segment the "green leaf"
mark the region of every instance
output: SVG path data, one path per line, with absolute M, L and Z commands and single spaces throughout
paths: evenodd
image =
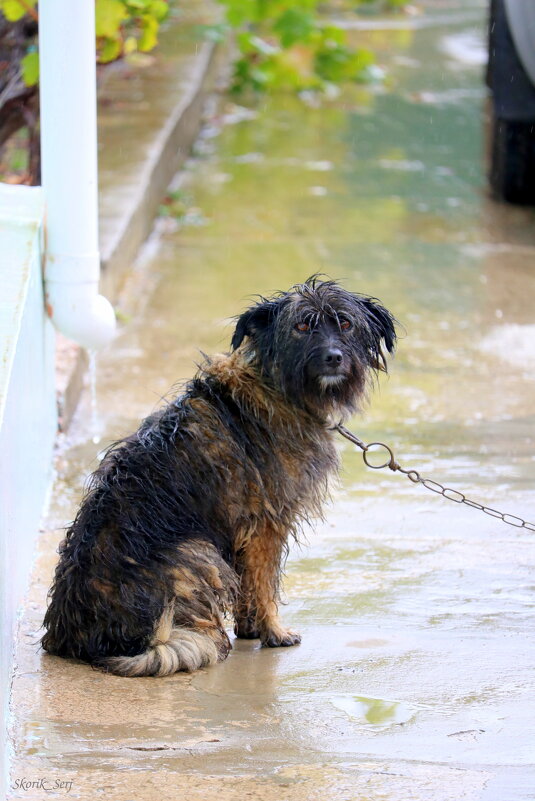
M 159 22 L 163 21 L 169 13 L 169 6 L 166 0 L 152 0 L 149 6 L 149 11 L 155 18 Z
M 323 79 L 335 83 L 340 83 L 346 80 L 360 80 L 367 69 L 374 61 L 373 53 L 365 49 L 353 50 L 342 45 L 336 45 L 331 42 L 325 42 L 326 46 L 315 54 L 315 72 Z
M 332 25 L 328 25 L 321 29 L 321 39 L 326 46 L 330 47 L 336 45 L 345 45 L 347 38 L 347 36 L 345 31 Z
M 115 60 L 121 56 L 122 52 L 122 41 L 118 38 L 116 39 L 108 38 L 100 50 L 98 58 L 100 63 L 108 63 Z
M 258 18 L 258 10 L 256 0 L 219 0 L 226 9 L 226 20 L 234 27 L 239 27 L 244 24 L 256 22 Z
M 244 31 L 237 34 L 236 41 L 240 51 L 245 54 L 255 51 L 251 44 L 252 34 L 246 31 Z
M 134 36 L 130 36 L 125 39 L 123 50 L 125 55 L 128 55 L 136 51 L 138 45 L 137 40 Z
M 257 0 L 257 19 L 263 21 L 273 21 L 277 19 L 288 10 L 297 10 L 298 12 L 309 11 L 314 11 L 319 4 L 319 0 Z
M 27 86 L 33 86 L 37 84 L 39 79 L 39 54 L 36 52 L 30 52 L 21 59 L 21 67 L 23 80 Z
M 36 4 L 36 0 L 27 0 L 25 5 L 21 4 L 18 0 L 0 0 L 0 11 L 2 11 L 7 20 L 14 23 L 24 17 L 27 12 L 26 6 L 34 8 Z
M 111 39 L 115 39 L 119 31 L 121 24 L 128 16 L 125 4 L 119 0 L 96 0 L 95 11 L 96 36 L 101 37 L 106 37 Z
M 315 21 L 314 16 L 309 12 L 296 7 L 289 8 L 278 18 L 273 26 L 274 31 L 279 35 L 281 43 L 284 48 L 288 48 L 298 42 L 306 42 L 315 28 Z
M 157 43 L 157 35 L 159 27 L 158 21 L 153 17 L 147 16 L 143 18 L 142 25 L 142 32 L 138 42 L 138 49 L 142 52 L 147 52 L 153 49 Z

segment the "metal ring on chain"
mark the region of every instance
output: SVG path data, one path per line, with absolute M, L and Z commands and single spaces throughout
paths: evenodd
M 363 458 L 365 463 L 369 468 L 374 469 L 384 469 L 382 468 L 393 466 L 395 463 L 394 455 L 392 449 L 387 445 L 383 443 L 379 442 L 371 442 L 367 447 L 365 451 L 363 451 Z M 383 463 L 378 465 L 371 464 L 367 458 L 371 447 L 378 446 L 385 449 L 389 455 L 389 459 Z M 377 451 L 373 452 L 377 454 Z

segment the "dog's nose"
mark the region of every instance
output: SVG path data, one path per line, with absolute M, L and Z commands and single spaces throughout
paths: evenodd
M 331 348 L 326 352 L 325 357 L 325 362 L 332 366 L 341 364 L 343 357 L 342 353 L 339 349 L 335 348 Z

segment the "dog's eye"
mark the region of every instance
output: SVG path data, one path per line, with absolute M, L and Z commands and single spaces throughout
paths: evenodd
M 304 321 L 297 323 L 295 326 L 296 330 L 300 331 L 301 332 L 305 332 L 310 330 L 310 325 Z
M 340 327 L 340 329 L 346 331 L 350 329 L 351 327 L 351 323 L 349 320 L 341 318 L 339 321 Z

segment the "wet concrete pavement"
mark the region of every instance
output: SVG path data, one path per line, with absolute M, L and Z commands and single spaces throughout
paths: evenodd
M 103 268 L 101 289 L 105 295 L 114 299 L 139 248 L 150 232 L 160 199 L 175 171 L 182 167 L 200 126 L 205 95 L 213 85 L 215 76 L 225 61 L 225 48 L 201 37 L 200 26 L 216 23 L 219 18 L 219 9 L 207 0 L 181 0 L 180 7 L 174 6 L 159 30 L 157 48 L 150 54 L 134 53 L 128 61 L 119 61 L 105 67 L 100 75 L 98 99 L 99 191 L 99 243 Z
M 99 418 L 96 431 L 86 396 L 58 459 L 58 477 L 19 644 L 14 688 L 13 779 L 72 781 L 71 798 L 150 799 L 288 799 L 525 801 L 535 798 L 534 651 L 534 535 L 432 495 L 401 476 L 369 471 L 348 443 L 340 441 L 344 469 L 326 516 L 300 548 L 294 546 L 286 570 L 284 620 L 304 634 L 300 647 L 263 651 L 256 642 L 238 642 L 226 663 L 190 676 L 127 680 L 94 672 L 84 665 L 44 656 L 35 645 L 62 526 L 73 517 L 84 479 L 104 444 L 131 431 L 176 381 L 190 377 L 200 353 L 227 349 L 232 329 L 229 318 L 245 307 L 249 295 L 286 287 L 318 270 L 342 279 L 349 288 L 379 296 L 405 326 L 396 357 L 364 415 L 349 424 L 363 439 L 389 441 L 401 462 L 497 508 L 534 520 L 535 271 L 534 212 L 496 206 L 487 199 L 484 179 L 482 59 L 485 3 L 432 2 L 426 15 L 396 18 L 354 35 L 370 43 L 389 72 L 385 86 L 353 88 L 318 109 L 287 98 L 267 102 L 252 116 L 227 103 L 210 122 L 180 187 L 187 214 L 179 225 L 163 219 L 139 260 L 120 303 L 129 319 L 114 347 L 100 358 L 98 372 Z M 64 788 L 14 790 L 12 798 L 63 798 Z

